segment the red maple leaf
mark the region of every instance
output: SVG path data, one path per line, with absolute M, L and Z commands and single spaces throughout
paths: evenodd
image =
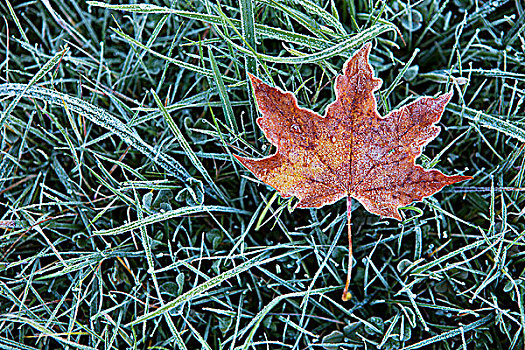
M 336 100 L 328 106 L 324 117 L 298 106 L 296 97 L 291 93 L 270 86 L 250 74 L 257 103 L 262 116 L 256 120 L 264 134 L 277 149 L 276 154 L 260 159 L 235 157 L 259 179 L 277 190 L 284 197 L 296 196 L 299 200 L 298 208 L 315 208 L 336 202 L 343 197 L 347 197 L 349 248 L 349 269 L 343 300 L 347 300 L 347 291 L 351 274 L 352 251 L 350 223 L 351 209 L 351 197 L 355 198 L 371 213 L 400 220 L 399 208 L 432 195 L 447 185 L 472 178 L 468 176 L 448 176 L 435 169 L 427 170 L 413 162 L 421 154 L 423 147 L 438 135 L 440 128 L 435 125 L 440 119 L 446 105 L 452 97 L 452 91 L 436 98 L 423 97 L 382 117 L 378 113 L 374 92 L 382 85 L 382 80 L 373 77 L 373 70 L 367 59 L 372 46 L 368 42 L 344 64 L 343 74 L 337 77 L 335 86 Z

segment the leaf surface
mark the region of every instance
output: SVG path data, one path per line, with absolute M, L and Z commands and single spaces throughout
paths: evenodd
M 333 203 L 344 197 L 354 197 L 371 213 L 400 220 L 399 208 L 432 195 L 447 185 L 472 178 L 468 176 L 447 176 L 437 170 L 426 170 L 413 162 L 421 154 L 424 146 L 438 135 L 440 128 L 435 125 L 440 119 L 446 105 L 452 97 L 452 91 L 436 98 L 423 97 L 383 117 L 379 115 L 374 92 L 380 88 L 382 80 L 374 77 L 374 72 L 368 60 L 371 44 L 365 44 L 343 66 L 343 74 L 337 77 L 335 85 L 336 100 L 328 106 L 324 116 L 298 106 L 296 97 L 291 93 L 270 86 L 250 74 L 257 103 L 262 116 L 256 121 L 268 139 L 277 149 L 276 154 L 260 159 L 235 157 L 259 179 L 279 191 L 283 197 L 296 196 L 299 200 L 298 207 L 314 208 Z

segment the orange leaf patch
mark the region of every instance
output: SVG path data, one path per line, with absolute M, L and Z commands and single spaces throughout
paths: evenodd
M 333 203 L 344 197 L 354 197 L 371 213 L 401 220 L 398 208 L 432 195 L 447 185 L 472 178 L 468 176 L 447 176 L 437 170 L 426 170 L 422 167 L 414 164 L 414 160 L 421 155 L 423 147 L 438 135 L 440 128 L 435 125 L 440 119 L 446 105 L 452 97 L 452 91 L 436 98 L 423 97 L 383 117 L 379 116 L 374 92 L 382 85 L 382 79 L 374 78 L 372 67 L 367 60 L 372 45 L 366 44 L 343 66 L 343 74 L 337 77 L 335 86 L 336 100 L 328 106 L 324 116 L 298 106 L 296 97 L 291 93 L 270 86 L 250 74 L 257 103 L 262 116 L 256 120 L 264 134 L 277 149 L 276 154 L 260 159 L 235 157 L 259 179 L 279 191 L 283 197 L 295 196 L 299 199 L 298 208 L 316 208 Z M 350 205 L 348 205 L 348 216 L 350 220 Z

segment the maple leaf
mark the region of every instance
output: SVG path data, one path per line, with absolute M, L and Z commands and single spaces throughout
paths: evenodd
M 448 176 L 435 169 L 427 170 L 413 162 L 421 155 L 423 147 L 438 135 L 440 128 L 436 125 L 452 95 L 452 91 L 436 98 L 422 97 L 411 103 L 391 112 L 385 117 L 379 116 L 374 92 L 382 85 L 382 80 L 373 77 L 373 69 L 367 60 L 372 45 L 368 42 L 344 64 L 343 74 L 337 77 L 335 86 L 336 100 L 327 107 L 325 115 L 321 116 L 307 109 L 298 106 L 296 97 L 291 93 L 270 86 L 250 74 L 257 103 L 262 116 L 256 121 L 268 139 L 277 149 L 276 154 L 260 159 L 235 157 L 259 179 L 279 191 L 283 197 L 295 196 L 299 199 L 298 208 L 318 208 L 347 196 L 348 229 L 349 233 L 349 269 L 343 300 L 347 299 L 347 291 L 350 280 L 352 253 L 350 221 L 352 196 L 371 213 L 400 220 L 399 208 L 432 195 L 447 185 L 472 178 L 468 176 Z

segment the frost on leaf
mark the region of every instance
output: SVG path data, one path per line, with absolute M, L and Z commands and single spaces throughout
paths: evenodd
M 283 197 L 296 196 L 299 200 L 298 206 L 304 208 L 320 207 L 348 196 L 355 198 L 371 213 L 401 220 L 398 208 L 420 200 L 437 192 L 447 185 L 472 178 L 468 176 L 447 176 L 437 170 L 427 170 L 413 163 L 426 144 L 436 137 L 440 130 L 436 125 L 452 95 L 452 91 L 437 98 L 423 97 L 383 117 L 378 114 L 374 92 L 382 85 L 382 80 L 374 77 L 372 68 L 368 61 L 371 44 L 366 44 L 345 63 L 342 75 L 337 77 L 335 86 L 336 100 L 328 106 L 324 117 L 306 109 L 300 108 L 294 95 L 263 83 L 260 79 L 250 75 L 257 103 L 262 116 L 256 120 L 267 138 L 277 149 L 276 154 L 260 159 L 235 157 L 259 179 L 279 191 Z

